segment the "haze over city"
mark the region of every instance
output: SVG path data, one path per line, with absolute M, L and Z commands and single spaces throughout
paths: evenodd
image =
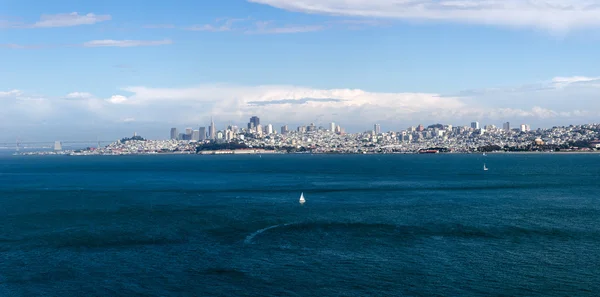
M 128 1 L 124 3 L 112 0 L 97 2 L 0 0 L 0 56 L 0 121 L 2 142 L 68 139 L 78 140 L 115 139 L 137 133 L 151 139 L 165 139 L 169 128 L 207 126 L 212 116 L 219 130 L 231 124 L 243 126 L 253 114 L 276 126 L 339 123 L 349 132 L 369 131 L 376 122 L 386 131 L 397 131 L 421 124 L 469 125 L 473 121 L 500 126 L 505 122 L 528 123 L 532 128 L 597 122 L 600 112 L 597 96 L 600 87 L 599 58 L 595 52 L 600 45 L 597 29 L 600 25 L 600 1 L 485 1 L 442 2 L 423 0 L 416 4 L 412 1 L 274 0 L 173 1 L 167 2 Z

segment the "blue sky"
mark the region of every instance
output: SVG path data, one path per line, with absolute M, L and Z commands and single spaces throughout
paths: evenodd
M 204 125 L 212 115 L 221 126 L 230 123 L 242 125 L 255 113 L 268 123 L 293 125 L 335 121 L 355 131 L 367 130 L 375 122 L 381 122 L 384 130 L 400 130 L 412 125 L 440 122 L 463 126 L 473 120 L 498 125 L 505 121 L 543 126 L 591 122 L 600 115 L 600 105 L 594 101 L 600 82 L 598 73 L 600 40 L 600 16 L 599 1 L 539 1 L 535 4 L 525 0 L 499 1 L 436 1 L 348 0 L 285 0 L 153 1 L 149 0 L 61 1 L 0 0 L 0 102 L 3 106 L 0 122 L 7 130 L 0 139 L 29 138 L 80 138 L 90 134 L 114 138 L 136 131 L 155 138 L 168 137 L 168 128 Z M 333 98 L 340 101 L 309 101 L 305 98 Z M 256 101 L 276 101 L 282 104 L 247 104 Z

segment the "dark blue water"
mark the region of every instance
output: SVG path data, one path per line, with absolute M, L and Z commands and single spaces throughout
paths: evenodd
M 317 155 L 237 156 L 12 157 L 0 156 L 0 296 L 441 296 L 598 296 L 600 292 L 600 155 L 536 155 L 376 155 L 328 156 Z M 303 191 L 308 202 L 301 207 L 297 200 Z M 482 171 L 484 161 L 491 170 Z

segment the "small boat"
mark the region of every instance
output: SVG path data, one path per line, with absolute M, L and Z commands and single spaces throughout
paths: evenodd
M 487 156 L 487 155 L 484 151 L 483 156 Z
M 485 162 L 483 168 L 484 171 L 488 171 L 488 167 L 487 169 Z
M 302 192 L 299 200 L 299 202 L 300 204 L 304 204 L 306 201 L 303 195 L 303 194 Z

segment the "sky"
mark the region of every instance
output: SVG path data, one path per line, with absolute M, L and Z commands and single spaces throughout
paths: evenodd
M 334 121 L 350 132 L 370 131 L 376 122 L 386 131 L 400 131 L 410 126 L 435 124 L 469 125 L 472 121 L 499 126 L 508 120 L 515 126 L 526 123 L 535 128 L 599 122 L 600 114 L 600 54 L 600 0 L 174 0 L 170 1 L 140 0 L 77 1 L 73 0 L 0 0 L 0 142 L 33 141 L 116 139 L 136 133 L 147 138 L 168 139 L 170 128 L 209 126 L 211 116 L 221 130 L 230 124 L 244 126 L 252 115 L 260 116 L 262 124 L 298 126 L 312 123 L 325 126 Z

